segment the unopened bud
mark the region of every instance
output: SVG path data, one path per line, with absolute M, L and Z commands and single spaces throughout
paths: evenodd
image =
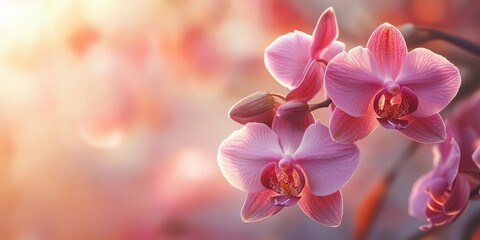
M 277 115 L 282 118 L 289 121 L 296 121 L 304 119 L 310 111 L 309 110 L 309 105 L 305 102 L 296 100 L 292 100 L 286 102 L 279 107 L 277 111 Z
M 270 126 L 273 120 L 278 103 L 276 103 L 274 98 L 269 92 L 265 91 L 259 91 L 244 98 L 235 104 L 231 109 L 229 113 L 229 117 L 236 122 L 241 124 L 245 124 L 249 122 L 257 122 L 264 123 Z
M 432 40 L 433 36 L 432 36 L 431 32 L 425 29 L 420 29 L 413 24 L 412 23 L 408 23 L 398 27 L 398 28 L 405 40 L 408 46 L 417 46 L 423 44 L 428 41 Z
M 404 38 L 413 36 L 414 35 L 416 30 L 416 26 L 412 23 L 407 23 L 400 26 L 398 26 L 398 29 L 404 37 Z

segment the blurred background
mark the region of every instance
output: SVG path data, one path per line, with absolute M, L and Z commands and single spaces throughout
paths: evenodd
M 298 207 L 291 207 L 262 222 L 245 224 L 240 220 L 240 211 L 246 194 L 230 186 L 220 173 L 216 159 L 218 144 L 233 131 L 242 127 L 228 118 L 227 113 L 236 101 L 256 91 L 263 90 L 284 94 L 288 91 L 277 84 L 264 67 L 263 51 L 276 37 L 296 29 L 311 34 L 319 16 L 328 7 L 333 6 L 338 18 L 341 40 L 350 48 L 365 44 L 372 31 L 380 24 L 387 21 L 397 26 L 410 23 L 434 27 L 479 42 L 480 2 L 475 0 L 409 0 L 405 1 L 303 0 L 246 1 L 213 0 L 0 0 L 0 239 L 36 240 L 51 239 L 289 239 L 351 239 L 355 224 L 363 218 L 358 212 L 367 193 L 395 163 L 401 154 L 409 148 L 409 140 L 391 131 L 379 128 L 371 135 L 358 143 L 361 150 L 360 166 L 349 183 L 344 187 L 344 215 L 342 225 L 337 228 L 328 228 L 317 224 L 304 215 Z M 404 162 L 370 233 L 370 239 L 406 239 L 418 233 L 418 226 L 424 222 L 409 217 L 407 211 L 408 196 L 413 182 L 432 167 L 432 145 L 423 145 Z M 478 77 L 479 59 L 472 55 L 439 40 L 423 45 L 446 57 L 460 68 L 464 82 Z M 427 239 L 455 239 L 463 232 L 470 218 L 480 213 L 480 204 L 471 203 L 465 213 L 451 226 L 433 235 Z M 330 113 L 327 108 L 314 112 L 322 122 L 327 123 Z M 313 102 L 324 100 L 321 92 Z

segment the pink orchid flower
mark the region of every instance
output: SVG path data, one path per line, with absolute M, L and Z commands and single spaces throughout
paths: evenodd
M 431 143 L 442 142 L 445 138 L 445 126 L 441 117 L 438 113 L 448 105 L 458 91 L 461 81 L 458 69 L 451 63 L 443 57 L 423 48 L 417 48 L 409 52 L 404 39 L 399 30 L 388 23 L 384 23 L 373 32 L 368 41 L 367 48 L 357 47 L 339 54 L 331 60 L 326 69 L 325 78 L 326 91 L 336 106 L 330 121 L 330 132 L 333 139 L 339 142 L 354 142 L 367 136 L 380 124 L 385 128 L 397 130 L 412 140 L 423 143 Z
M 479 159 L 480 146 L 480 90 L 466 100 L 456 104 L 455 110 L 449 120 L 451 124 L 455 139 L 457 140 L 461 152 L 459 172 L 469 180 L 472 190 L 480 185 L 480 157 Z M 480 196 L 475 197 L 479 198 Z
M 317 25 L 312 36 L 302 32 L 298 31 L 281 36 L 271 43 L 265 50 L 265 63 L 267 68 L 274 78 L 281 84 L 292 90 L 286 97 L 280 96 L 281 98 L 285 98 L 287 102 L 281 105 L 271 94 L 264 92 L 259 92 L 251 95 L 239 101 L 230 111 L 229 116 L 235 121 L 241 124 L 245 124 L 248 122 L 257 122 L 264 123 L 271 127 L 273 117 L 277 112 L 281 115 L 289 119 L 296 118 L 300 119 L 310 112 L 306 103 L 314 97 L 320 90 L 323 83 L 323 79 L 326 63 L 336 55 L 344 50 L 345 46 L 342 42 L 336 41 L 338 34 L 338 29 L 335 14 L 331 7 L 322 14 L 317 23 Z
M 319 91 L 323 84 L 323 80 L 326 64 L 336 55 L 345 50 L 345 44 L 336 40 L 338 37 L 338 28 L 335 13 L 333 8 L 328 8 L 321 15 L 314 30 L 312 35 L 299 31 L 288 33 L 279 37 L 275 40 L 266 48 L 264 57 L 266 68 L 279 83 L 292 91 L 286 97 L 287 101 L 294 99 L 297 100 L 307 102 L 313 98 Z
M 246 222 L 260 221 L 275 214 L 285 207 L 298 204 L 305 214 L 314 220 L 326 226 L 338 226 L 341 221 L 343 210 L 342 196 L 339 189 L 349 180 L 358 164 L 359 158 L 359 151 L 355 144 L 340 144 L 332 141 L 327 128 L 319 122 L 314 122 L 313 114 L 309 115 L 298 121 L 287 121 L 280 117 L 275 117 L 271 128 L 261 123 L 248 123 L 225 139 L 219 147 L 218 162 L 223 175 L 232 186 L 248 193 L 241 213 L 242 219 Z
M 427 218 L 428 224 L 420 226 L 420 230 L 429 230 L 434 227 L 447 224 L 455 220 L 465 208 L 469 200 L 470 190 L 468 180 L 463 176 L 458 173 L 460 157 L 460 149 L 453 137 L 450 127 L 447 132 L 447 139 L 437 147 L 433 153 L 437 156 L 434 160 L 434 169 L 418 179 L 413 186 L 409 199 L 409 214 L 415 217 L 423 219 Z

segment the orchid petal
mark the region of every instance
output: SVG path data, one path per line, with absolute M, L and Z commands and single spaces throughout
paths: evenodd
M 303 192 L 301 197 L 298 203 L 299 206 L 306 215 L 317 222 L 323 225 L 331 227 L 336 227 L 340 225 L 342 219 L 343 211 L 343 201 L 341 192 L 339 190 L 329 195 L 325 196 L 314 196 L 307 186 Z
M 402 35 L 398 29 L 392 25 L 388 23 L 384 23 L 375 30 L 370 37 L 367 43 L 367 48 L 371 51 L 375 58 L 382 75 L 386 81 L 390 80 L 394 80 L 398 75 L 405 57 L 407 54 L 407 47 L 404 39 Z
M 435 177 L 430 180 L 429 185 L 428 184 L 426 191 L 430 194 L 432 201 L 433 199 L 436 203 L 441 204 L 446 200 L 445 192 L 450 186 L 448 182 L 445 178 L 441 177 Z
M 433 175 L 433 171 L 431 171 L 426 174 L 422 175 L 413 185 L 409 198 L 409 207 L 408 209 L 409 215 L 422 219 L 426 217 L 425 210 L 430 197 L 425 191 L 430 182 Z
M 271 198 L 279 195 L 272 190 L 268 190 L 260 191 L 262 192 L 248 193 L 248 194 L 241 211 L 241 217 L 244 222 L 255 222 L 263 220 L 278 213 L 284 206 L 275 206 L 270 202 L 270 198 Z
M 374 131 L 378 124 L 375 114 L 371 106 L 369 110 L 363 117 L 354 117 L 349 115 L 340 109 L 336 107 L 333 112 L 332 116 L 330 120 L 330 134 L 333 140 L 340 143 L 351 143 L 359 140 L 364 138 Z
M 450 128 L 448 128 L 446 137 L 445 141 L 438 145 L 438 149 L 434 148 L 434 152 L 438 150 L 440 157 L 434 159 L 435 172 L 434 175 L 444 178 L 448 183 L 449 186 L 453 185 L 453 182 L 458 172 L 460 160 L 460 149 L 458 145 L 452 135 L 453 134 Z
M 446 107 L 457 93 L 461 82 L 460 74 L 457 68 L 444 57 L 424 48 L 417 48 L 408 53 L 405 59 L 399 76 L 396 81 L 399 85 L 408 87 L 415 93 L 419 101 L 417 111 L 413 113 L 416 116 L 423 117 L 430 116 L 440 111 Z
M 302 140 L 305 130 L 309 125 L 315 121 L 313 115 L 309 112 L 303 119 L 296 121 L 292 121 L 276 116 L 273 121 L 272 126 L 273 131 L 277 133 L 284 155 L 290 155 L 296 151 Z
M 293 100 L 297 100 L 307 102 L 313 98 L 320 90 L 323 84 L 323 80 L 325 71 L 325 67 L 326 67 L 324 63 L 313 60 L 309 64 L 300 84 L 289 93 L 286 97 L 286 101 Z
M 477 166 L 479 169 L 480 167 L 480 145 L 479 148 L 478 146 L 472 155 L 472 158 L 474 162 Z
M 407 120 L 401 119 L 395 119 L 381 118 L 377 118 L 377 119 L 381 126 L 387 129 L 393 129 L 402 130 L 406 129 L 409 125 L 409 123 Z
M 457 217 L 454 215 L 448 215 L 442 210 L 442 206 L 436 203 L 432 200 L 430 200 L 425 211 L 426 213 L 427 219 L 429 223 L 419 227 L 421 230 L 426 231 L 430 230 L 434 227 L 443 225 L 447 224 L 455 219 Z
M 366 113 L 372 100 L 378 91 L 383 88 L 384 83 L 381 78 L 380 73 L 374 58 L 368 49 L 357 47 L 350 50 L 348 53 L 344 52 L 339 54 L 331 60 L 327 66 L 325 76 L 325 86 L 328 94 L 337 107 L 341 109 L 350 115 L 356 117 L 361 117 Z
M 452 187 L 452 190 L 449 194 L 448 198 L 443 202 L 436 202 L 433 198 L 428 202 L 425 211 L 427 218 L 430 223 L 426 225 L 419 227 L 423 230 L 428 230 L 435 226 L 439 226 L 444 225 L 450 223 L 456 219 L 459 215 L 465 208 L 469 200 L 470 196 L 470 186 L 467 179 L 460 175 L 458 175 Z
M 265 189 L 261 184 L 261 174 L 263 169 L 269 162 L 278 161 L 282 156 L 282 151 L 280 147 L 277 135 L 269 128 L 265 124 L 257 123 L 248 123 L 240 129 L 234 132 L 220 144 L 218 155 L 218 163 L 224 176 L 231 185 L 243 191 L 250 192 L 257 192 Z
M 270 198 L 270 202 L 275 206 L 282 206 L 286 207 L 295 205 L 300 199 L 300 197 L 293 196 L 287 195 L 280 195 L 282 196 L 277 196 Z
M 422 143 L 439 143 L 444 141 L 446 137 L 446 132 L 444 123 L 442 118 L 438 113 L 428 117 L 417 117 L 410 115 L 405 116 L 401 119 L 409 120 L 410 124 L 407 128 L 398 131 L 400 132 L 409 138 L 417 142 Z
M 473 175 L 480 175 L 480 162 L 475 162 L 475 159 L 472 154 L 474 153 L 477 146 L 474 143 L 480 138 L 480 132 L 476 133 L 474 129 L 470 126 L 463 123 L 457 123 L 454 129 L 458 131 L 456 136 L 456 140 L 458 141 L 459 146 L 461 150 L 461 158 L 460 162 L 459 171 L 465 173 L 469 173 Z M 462 105 L 458 105 L 459 107 Z M 480 142 L 476 143 L 480 144 Z
M 312 35 L 313 35 L 313 41 L 310 50 L 310 57 L 313 59 L 318 59 L 325 48 L 338 38 L 338 27 L 336 18 L 335 13 L 332 7 L 330 7 L 323 12 L 318 21 L 314 31 Z
M 312 37 L 305 33 L 298 31 L 288 33 L 279 37 L 270 44 L 265 50 L 264 60 L 267 69 L 276 80 L 278 82 L 282 85 L 290 89 L 292 89 L 298 85 L 302 79 L 306 67 L 310 59 L 309 51 L 312 41 Z
M 457 175 L 452 187 L 452 191 L 449 198 L 445 203 L 444 207 L 447 214 L 451 215 L 458 214 L 465 209 L 469 200 L 470 196 L 470 187 L 469 183 L 467 179 L 461 175 Z
M 310 187 L 314 195 L 321 196 L 332 194 L 345 184 L 351 177 L 358 164 L 359 158 L 359 151 L 355 144 L 341 144 L 333 141 L 330 137 L 328 129 L 320 122 L 316 122 L 308 127 L 300 145 L 292 157 L 303 169 Z
M 340 53 L 345 51 L 345 43 L 344 43 L 340 41 L 335 41 L 323 50 L 320 56 L 320 59 L 325 59 L 323 60 L 329 61 L 334 58 L 334 57 Z

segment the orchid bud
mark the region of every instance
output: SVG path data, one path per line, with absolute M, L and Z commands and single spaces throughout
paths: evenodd
M 277 115 L 282 118 L 289 121 L 296 121 L 304 119 L 305 116 L 310 112 L 309 110 L 309 106 L 306 102 L 295 100 L 290 100 L 292 101 L 288 101 L 283 104 L 278 108 Z
M 244 98 L 235 104 L 231 109 L 229 113 L 229 117 L 236 122 L 244 125 L 249 122 L 259 122 L 271 126 L 271 124 L 275 115 L 276 109 L 279 104 L 275 102 L 274 98 L 269 92 L 265 91 L 259 91 L 248 96 Z
M 434 37 L 430 31 L 423 29 L 418 28 L 418 27 L 411 23 L 407 23 L 398 27 L 399 30 L 402 34 L 408 46 L 418 46 L 425 43 L 426 42 L 432 40 Z

